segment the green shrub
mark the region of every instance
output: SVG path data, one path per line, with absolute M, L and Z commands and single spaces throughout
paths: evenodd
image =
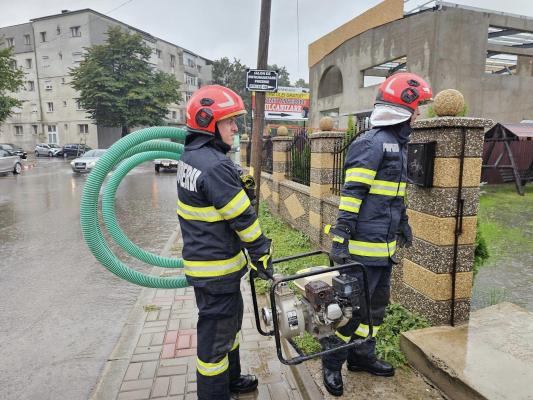
M 477 228 L 475 246 L 474 260 L 473 271 L 474 277 L 478 273 L 482 265 L 489 259 L 490 255 L 488 247 L 486 242 L 483 236 L 479 220 L 477 222 Z

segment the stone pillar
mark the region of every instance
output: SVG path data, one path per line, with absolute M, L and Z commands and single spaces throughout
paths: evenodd
M 468 321 L 473 279 L 473 267 L 480 182 L 484 136 L 484 128 L 492 125 L 491 121 L 474 118 L 463 118 L 447 117 L 422 120 L 414 124 L 410 143 L 437 141 L 432 188 L 424 188 L 408 184 L 407 198 L 409 221 L 414 234 L 413 246 L 408 249 L 400 249 L 398 254 L 402 260 L 400 265 L 393 268 L 393 298 L 411 310 L 426 316 L 433 325 L 450 324 L 452 300 L 452 278 L 454 250 L 455 217 L 457 213 L 457 200 L 461 154 L 462 132 L 464 128 L 466 137 L 464 164 L 463 168 L 462 197 L 464 201 L 462 232 L 458 241 L 458 252 L 456 268 L 455 311 L 455 324 Z
M 288 165 L 288 154 L 287 154 L 290 144 L 294 138 L 291 137 L 279 136 L 272 139 L 273 145 L 273 154 L 272 183 L 272 203 L 271 205 L 272 209 L 275 213 L 279 213 L 279 182 L 286 180 L 286 176 Z
M 344 137 L 344 133 L 340 132 L 317 132 L 309 136 L 311 143 L 311 165 L 310 178 L 309 221 L 310 238 L 313 244 L 320 246 L 323 236 L 323 228 L 327 223 L 331 223 L 331 210 L 325 210 L 324 204 L 324 200 L 333 196 L 331 192 L 333 172 L 333 153 L 336 143 Z M 336 209 L 333 218 L 333 221 L 336 217 Z
M 245 139 L 241 137 L 240 144 L 240 163 L 241 167 L 245 168 L 249 167 L 247 164 L 247 157 L 248 151 L 249 139 L 247 138 Z

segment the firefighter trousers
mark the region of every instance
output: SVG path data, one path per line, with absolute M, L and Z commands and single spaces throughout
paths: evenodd
M 206 287 L 195 287 L 194 289 L 199 315 L 197 327 L 197 394 L 199 400 L 230 400 L 229 384 L 241 376 L 239 348 L 239 338 L 243 315 L 243 299 L 240 291 L 228 293 L 218 293 Z
M 375 352 L 375 337 L 383 321 L 385 310 L 389 302 L 390 296 L 390 290 L 391 266 L 381 267 L 367 267 L 368 287 L 370 299 L 370 311 L 373 327 L 373 337 L 360 345 L 350 349 L 340 351 L 324 356 L 322 360 L 325 367 L 332 370 L 341 370 L 343 363 L 348 359 L 348 363 L 359 364 L 373 363 L 376 359 Z M 334 347 L 352 341 L 357 338 L 360 339 L 368 336 L 370 322 L 367 318 L 367 306 L 364 293 L 361 289 L 360 301 L 360 309 L 354 312 L 352 317 L 346 325 L 338 328 L 334 335 L 327 337 L 322 340 L 322 346 L 326 349 Z M 362 273 L 358 271 L 350 274 L 356 276 L 362 286 L 364 281 Z

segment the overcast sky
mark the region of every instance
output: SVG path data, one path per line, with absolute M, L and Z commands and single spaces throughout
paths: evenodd
M 255 67 L 257 58 L 257 45 L 259 33 L 260 0 L 63 0 L 0 0 L 0 27 L 27 22 L 32 18 L 55 14 L 64 9 L 72 10 L 91 8 L 168 41 L 195 52 L 204 57 L 215 60 L 222 57 L 237 58 L 250 67 Z M 301 77 L 308 81 L 307 50 L 309 44 L 332 30 L 380 2 L 382 0 L 272 0 L 271 25 L 269 52 L 269 63 L 287 66 L 292 82 Z M 455 3 L 510 13 L 533 16 L 533 0 L 459 0 Z M 404 9 L 408 11 L 426 2 L 426 0 L 409 0 Z

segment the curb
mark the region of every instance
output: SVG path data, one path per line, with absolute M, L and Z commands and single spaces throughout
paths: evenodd
M 89 398 L 91 400 L 104 400 L 115 399 L 118 395 L 121 385 L 144 324 L 145 314 L 143 307 L 147 300 L 152 298 L 156 289 L 143 287 L 132 309 L 129 313 L 123 328 L 119 339 L 106 362 L 99 379 L 92 392 Z M 166 257 L 175 241 L 179 231 L 179 223 L 175 230 L 167 241 L 160 255 Z M 155 267 L 151 271 L 152 274 L 160 268 Z
M 299 390 L 303 400 L 323 400 L 324 396 L 317 385 L 304 363 L 296 365 L 291 365 L 290 370 L 294 378 L 294 380 Z M 293 356 L 297 354 L 295 352 L 285 341 L 282 342 L 283 350 Z

